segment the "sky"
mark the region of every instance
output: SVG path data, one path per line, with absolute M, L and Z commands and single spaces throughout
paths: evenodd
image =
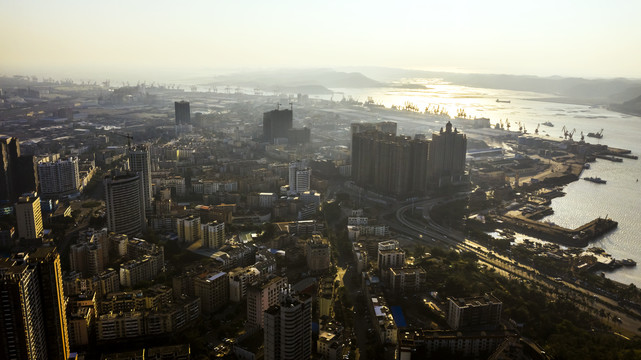
M 172 1 L 158 0 L 98 1 L 76 0 L 0 0 L 0 23 L 4 32 L 0 37 L 0 74 L 65 75 L 71 77 L 92 75 L 101 78 L 115 72 L 195 75 L 203 72 L 295 67 L 300 68 L 372 66 L 479 73 L 641 78 L 641 0 L 476 1 L 453 0 L 393 1 L 336 1 L 196 0 Z

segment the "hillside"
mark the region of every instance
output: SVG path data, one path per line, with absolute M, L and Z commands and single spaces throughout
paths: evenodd
M 633 99 L 625 102 L 621 104 L 615 104 L 610 106 L 611 109 L 617 111 L 625 113 L 634 115 L 641 116 L 641 95 Z

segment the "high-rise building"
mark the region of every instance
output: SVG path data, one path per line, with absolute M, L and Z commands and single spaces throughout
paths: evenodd
M 306 294 L 292 295 L 287 294 L 278 305 L 272 306 L 264 312 L 264 356 L 265 360 L 281 360 L 310 359 L 312 352 L 312 297 Z
M 54 162 L 40 162 L 37 166 L 37 170 L 40 188 L 40 194 L 45 198 L 54 198 L 73 193 L 79 190 L 81 186 L 79 172 L 78 159 L 71 157 L 66 160 L 58 160 Z
M 439 187 L 445 184 L 463 181 L 465 173 L 466 143 L 466 136 L 460 133 L 448 122 L 445 131 L 433 134 L 432 139 L 428 141 L 419 136 L 413 139 L 409 137 L 393 135 L 391 126 L 376 126 L 379 124 L 352 124 L 352 177 L 358 185 L 379 192 L 399 196 L 416 196 L 424 193 L 431 187 Z M 386 131 L 371 130 L 371 128 L 380 129 L 386 128 Z
M 60 265 L 60 259 L 55 247 L 43 247 L 30 254 L 21 253 L 9 258 L 0 259 L 0 359 L 67 359 L 69 352 L 69 348 L 66 313 L 66 308 L 62 286 L 62 275 Z
M 312 272 L 319 272 L 328 270 L 330 266 L 330 248 L 328 242 L 319 235 L 312 235 L 312 239 L 307 241 L 305 250 L 308 269 Z
M 203 246 L 213 249 L 218 249 L 224 245 L 225 241 L 225 224 L 222 222 L 214 221 L 209 223 L 201 225 L 201 235 L 203 242 L 202 241 Z
M 290 109 L 278 109 L 263 113 L 263 140 L 273 145 L 275 139 L 288 137 L 288 130 L 293 127 L 293 111 Z
M 43 224 L 40 200 L 36 192 L 32 193 L 26 193 L 21 196 L 15 206 L 18 229 L 18 234 L 21 239 L 40 239 L 43 235 Z
M 14 203 L 22 193 L 36 191 L 38 186 L 38 180 L 36 174 L 36 164 L 33 156 L 21 156 L 18 138 L 8 136 L 4 135 L 0 135 L 0 200 L 8 200 Z
M 7 359 L 46 359 L 46 342 L 44 326 L 42 319 L 42 300 L 40 295 L 37 274 L 35 266 L 27 264 L 24 258 L 0 258 L 0 317 L 0 358 Z
M 201 218 L 192 215 L 176 219 L 176 227 L 179 240 L 186 243 L 192 243 L 201 239 Z
M 467 144 L 467 139 L 465 135 L 461 133 L 456 129 L 452 130 L 452 124 L 448 121 L 445 131 L 442 128 L 439 133 L 433 133 L 429 155 L 429 170 L 430 180 L 435 186 L 439 186 L 450 183 L 460 181 L 463 177 L 465 173 L 465 164 Z
M 424 192 L 427 188 L 426 178 L 427 174 L 422 174 L 427 168 L 428 159 L 426 155 L 429 145 L 426 141 L 416 140 L 403 136 L 395 136 L 391 134 L 377 131 L 355 132 L 352 137 L 352 177 L 358 185 L 380 192 L 399 196 L 412 194 L 416 196 L 417 192 Z
M 292 145 L 307 144 L 310 142 L 311 135 L 311 131 L 307 126 L 302 128 L 292 128 L 287 130 L 288 144 Z
M 289 192 L 292 194 L 296 194 L 311 190 L 311 179 L 312 169 L 308 166 L 306 161 L 296 161 L 289 164 L 289 184 L 290 188 Z
M 43 307 L 43 314 L 42 319 L 44 322 L 45 335 L 47 340 L 47 351 L 50 359 L 66 359 L 69 354 L 69 344 L 66 311 L 66 304 L 63 291 L 62 276 L 60 257 L 55 247 L 41 247 L 29 255 L 28 263 L 36 265 L 38 276 L 38 280 Z
M 390 268 L 400 268 L 404 266 L 405 262 L 405 251 L 401 249 L 397 240 L 388 240 L 378 244 L 378 252 L 377 265 L 382 274 L 384 278 L 387 278 L 387 274 Z
M 182 100 L 184 101 L 179 101 L 175 102 L 175 113 L 176 125 L 191 125 L 190 106 L 190 102 Z
M 104 187 L 107 218 L 107 227 L 109 231 L 119 234 L 136 235 L 144 231 L 146 227 L 144 187 L 139 175 L 131 173 L 125 173 L 127 174 L 108 176 L 104 178 Z
M 264 324 L 263 312 L 273 305 L 278 304 L 281 294 L 287 289 L 288 285 L 287 278 L 276 276 L 261 283 L 253 284 L 247 289 L 247 323 L 248 327 L 257 327 L 262 328 Z
M 72 271 L 76 271 L 81 273 L 86 277 L 95 276 L 105 270 L 105 258 L 104 253 L 108 250 L 102 246 L 102 244 L 97 241 L 92 241 L 90 242 L 83 242 L 76 244 L 70 246 L 70 266 Z
M 152 191 L 151 172 L 150 149 L 148 144 L 139 144 L 128 150 L 129 154 L 129 166 L 131 171 L 139 175 L 143 184 L 145 213 L 148 218 L 152 215 L 152 202 L 153 198 Z

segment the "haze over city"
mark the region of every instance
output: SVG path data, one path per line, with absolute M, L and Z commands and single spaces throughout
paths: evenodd
M 465 1 L 325 1 L 321 3 L 293 1 L 189 1 L 178 3 L 170 1 L 111 1 L 105 2 L 28 0 L 0 2 L 0 20 L 6 31 L 0 42 L 0 71 L 7 73 L 121 78 L 158 81 L 166 78 L 233 70 L 275 68 L 352 67 L 376 66 L 475 73 L 550 75 L 593 77 L 640 77 L 641 38 L 637 16 L 641 11 L 641 3 L 634 1 Z
M 641 200 L 641 66 L 641 1 L 311 1 L 158 1 L 0 0 L 0 281 L 0 359 L 119 360 L 310 360 L 400 360 L 455 359 L 532 360 L 641 359 Z

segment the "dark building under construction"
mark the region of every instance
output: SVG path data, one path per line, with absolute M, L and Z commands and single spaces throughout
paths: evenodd
M 176 101 L 175 104 L 175 111 L 176 125 L 191 125 L 190 107 L 190 103 L 187 101 Z
M 37 191 L 38 186 L 37 177 L 36 163 L 33 156 L 22 156 L 20 153 L 20 147 L 18 138 L 4 135 L 0 135 L 0 200 L 7 200 L 14 203 L 22 193 Z
M 288 130 L 292 129 L 293 125 L 293 111 L 290 109 L 277 109 L 263 113 L 263 140 L 271 144 L 274 144 L 274 139 L 281 138 L 288 138 Z

